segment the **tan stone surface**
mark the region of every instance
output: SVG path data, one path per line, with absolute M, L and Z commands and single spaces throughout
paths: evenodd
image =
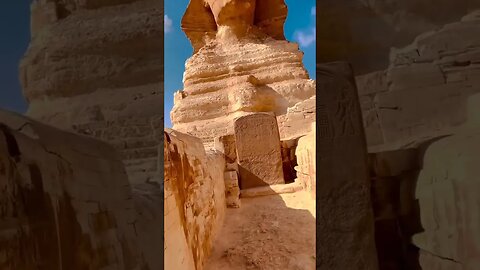
M 383 133 L 380 122 L 379 115 L 379 110 L 375 102 L 375 98 L 377 94 L 388 91 L 387 71 L 380 71 L 371 73 L 356 77 L 356 82 L 358 89 L 361 107 L 364 121 L 364 126 L 368 145 L 376 145 L 384 143 Z
M 315 270 L 315 217 L 315 209 L 313 201 L 308 198 L 308 194 L 301 192 L 293 193 L 242 199 L 242 207 L 237 209 L 227 209 L 227 217 L 221 231 L 215 241 L 213 252 L 206 265 L 206 270 L 213 270 L 226 269 L 230 270 L 263 269 Z
M 316 126 L 314 121 L 311 126 L 311 131 L 307 135 L 302 137 L 298 140 L 298 144 L 295 152 L 297 159 L 298 166 L 295 167 L 297 174 L 297 180 L 310 195 L 312 199 L 316 200 Z
M 226 205 L 224 175 L 225 161 L 221 154 L 214 152 L 206 152 L 200 139 L 168 129 L 165 133 L 164 157 L 165 167 L 165 213 L 165 265 L 166 269 L 190 269 L 201 270 L 211 251 L 213 240 L 219 230 L 224 218 Z
M 113 144 L 116 149 L 120 151 L 127 166 L 130 181 L 134 183 L 143 183 L 159 179 L 156 165 L 158 153 L 157 147 L 163 126 L 163 85 L 163 54 L 157 53 L 163 50 L 163 33 L 162 24 L 163 12 L 159 0 L 104 0 L 98 1 L 56 0 L 54 1 L 34 1 L 32 5 L 32 40 L 20 64 L 20 79 L 24 94 L 29 104 L 27 115 L 56 127 L 92 136 Z
M 235 136 L 233 135 L 226 135 L 224 136 L 218 137 L 214 139 L 214 149 L 219 152 L 224 154 L 225 159 L 226 163 L 233 163 L 237 160 Z
M 233 123 L 235 119 L 253 112 L 272 112 L 278 115 L 286 114 L 288 108 L 315 95 L 315 82 L 309 79 L 308 74 L 302 63 L 303 55 L 297 45 L 283 39 L 283 25 L 286 15 L 286 8 L 283 0 L 259 1 L 209 1 L 207 7 L 198 1 L 191 0 L 183 19 L 183 29 L 191 41 L 195 49 L 194 55 L 187 61 L 183 80 L 184 88 L 175 95 L 174 107 L 170 115 L 174 129 L 201 138 L 208 145 L 212 145 L 214 138 L 233 133 Z
M 392 47 L 398 48 L 408 45 L 414 38 L 422 33 L 440 28 L 445 24 L 457 21 L 466 14 L 480 8 L 480 0 L 460 0 L 456 1 L 446 0 L 391 0 L 387 1 L 377 0 L 324 0 L 317 3 L 317 8 L 320 14 L 317 19 L 318 26 L 317 33 L 318 39 L 322 41 L 318 43 L 318 53 L 317 58 L 319 62 L 342 61 L 347 61 L 353 65 L 354 69 L 358 75 L 385 69 L 389 63 L 388 55 Z M 451 41 L 457 42 L 455 38 L 450 38 Z
M 478 164 L 480 145 L 480 134 L 478 130 L 459 134 L 437 141 L 429 147 L 424 157 L 424 166 L 419 177 L 416 190 L 416 197 L 419 201 L 421 221 L 424 232 L 414 236 L 413 243 L 425 252 L 420 258 L 423 269 L 432 269 L 438 265 L 444 265 L 434 269 L 461 269 L 469 270 L 477 269 L 480 261 L 480 233 L 478 229 L 480 225 L 480 220 L 477 214 L 480 201 L 478 194 L 479 186 L 478 177 L 480 173 Z M 458 268 L 447 268 L 451 264 Z M 434 258 L 429 258 L 432 254 Z
M 161 269 L 164 265 L 164 259 L 160 252 L 164 246 L 164 197 L 163 199 L 164 193 L 163 185 L 156 182 L 151 182 L 135 185 L 132 187 L 134 206 L 136 216 L 135 229 L 138 239 L 138 244 L 141 249 L 150 269 Z
M 253 114 L 239 118 L 235 122 L 235 137 L 237 148 L 237 158 L 239 166 L 240 184 L 240 189 L 245 189 L 254 187 L 284 183 L 284 179 L 282 165 L 282 159 L 280 145 L 280 141 L 277 124 L 275 117 L 267 114 Z
M 236 171 L 227 171 L 224 176 L 225 180 L 225 184 L 226 200 L 227 207 L 235 208 L 239 208 L 241 206 L 240 195 L 240 189 L 239 184 L 238 175 Z
M 438 140 L 429 146 L 424 155 L 423 162 L 424 166 L 419 176 L 416 191 L 416 197 L 419 201 L 421 222 L 424 231 L 413 237 L 413 243 L 421 249 L 420 262 L 424 269 L 453 269 L 470 270 L 477 269 L 480 262 L 480 233 L 478 229 L 480 225 L 480 218 L 477 213 L 480 202 L 478 177 L 480 170 L 478 164 L 480 149 L 480 126 L 472 112 L 477 111 L 480 104 L 479 93 L 468 100 L 468 111 L 472 118 L 468 120 L 463 130 L 452 136 Z
M 317 269 L 349 269 L 354 265 L 356 269 L 378 269 L 377 255 L 375 247 L 374 220 L 370 196 L 370 181 L 368 177 L 367 152 L 365 137 L 363 129 L 361 112 L 351 66 L 345 63 L 332 63 L 323 65 L 317 65 L 317 75 L 319 87 L 318 96 L 319 103 L 317 107 L 319 116 L 317 120 L 318 130 L 316 148 L 319 157 L 317 185 L 318 189 L 316 204 L 318 216 L 320 220 L 317 235 Z
M 316 112 L 316 94 L 308 99 L 300 102 L 288 108 L 287 113 L 278 117 L 278 122 L 281 140 L 287 140 L 300 137 L 305 135 L 309 133 L 310 131 L 311 124 L 315 122 Z
M 386 72 L 379 72 L 356 78 L 360 89 L 365 89 L 361 92 L 362 108 L 370 152 L 378 152 L 418 146 L 425 141 L 440 136 L 453 134 L 465 124 L 468 116 L 466 108 L 468 97 L 479 92 L 480 56 L 480 17 L 476 11 L 456 22 L 446 25 L 436 30 L 422 34 L 416 38 L 412 44 L 400 49 L 392 49 L 390 56 L 390 64 Z
M 144 246 L 140 245 L 136 227 L 139 223 L 135 212 L 131 189 L 121 159 L 110 146 L 90 138 L 58 130 L 35 121 L 9 112 L 0 111 L 0 187 L 0 206 L 3 210 L 0 217 L 0 269 L 7 269 L 113 269 L 143 269 L 161 264 L 162 257 L 145 257 Z

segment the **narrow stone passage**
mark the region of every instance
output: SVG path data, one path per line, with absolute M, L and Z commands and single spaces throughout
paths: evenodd
M 235 270 L 255 269 L 268 270 L 288 269 L 293 270 L 315 270 L 315 203 L 305 191 L 300 191 L 294 193 L 274 195 L 250 198 L 242 198 L 242 206 L 238 208 L 227 209 L 226 219 L 221 230 L 214 243 L 211 256 L 207 261 L 206 270 L 218 270 L 222 269 Z

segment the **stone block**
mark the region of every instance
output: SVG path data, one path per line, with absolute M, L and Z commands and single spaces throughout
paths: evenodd
M 385 177 L 398 176 L 407 171 L 416 170 L 420 169 L 420 162 L 417 149 L 414 148 L 410 149 L 402 149 L 400 150 L 369 154 L 371 165 L 375 176 L 381 177 Z
M 322 221 L 317 231 L 317 269 L 351 269 L 353 264 L 357 270 L 367 270 L 378 269 L 377 253 L 375 248 L 374 219 L 370 196 L 370 180 L 368 176 L 367 157 L 367 150 L 360 106 L 351 66 L 345 63 L 337 63 L 317 65 L 318 102 L 317 111 L 317 134 L 316 151 L 318 155 L 317 198 L 316 202 L 317 218 Z
M 387 82 L 386 71 L 380 71 L 374 72 L 360 76 L 356 76 L 355 80 L 358 88 L 359 95 L 362 96 L 374 94 L 382 92 L 388 91 L 388 86 Z
M 437 262 L 442 258 L 463 265 L 461 269 L 476 269 L 480 260 L 480 233 L 478 229 L 480 225 L 480 218 L 478 214 L 478 207 L 480 200 L 478 193 L 480 186 L 478 179 L 480 168 L 478 164 L 480 149 L 480 130 L 477 129 L 438 140 L 429 146 L 424 155 L 424 165 L 417 182 L 415 196 L 419 202 L 421 222 L 424 231 L 413 236 L 413 243 L 422 250 L 436 258 Z M 424 253 L 420 258 L 423 267 L 429 267 L 426 269 L 438 269 L 429 264 L 434 261 L 428 263 Z
M 225 170 L 228 171 L 236 171 L 238 174 L 238 163 L 234 162 L 235 163 L 226 163 L 226 165 Z
M 227 207 L 234 208 L 239 208 L 240 206 L 240 190 L 238 180 L 238 176 L 236 171 L 229 171 L 224 173 L 225 177 L 224 175 L 225 181 L 225 194 Z
M 282 162 L 279 133 L 275 117 L 267 114 L 253 114 L 241 117 L 235 121 L 234 125 L 235 133 L 235 137 L 237 148 L 237 157 L 239 166 L 240 182 L 241 189 L 284 183 L 284 178 L 282 166 Z
M 216 137 L 214 140 L 214 148 L 218 151 L 224 154 L 226 162 L 231 163 L 236 161 L 236 151 L 235 136 L 233 135 L 223 135 L 225 136 Z
M 407 91 L 421 87 L 425 87 L 434 85 L 445 84 L 445 77 L 441 69 L 436 65 L 429 63 L 423 63 L 410 66 L 404 66 L 391 68 L 388 72 L 388 78 L 391 83 L 390 88 L 391 91 L 399 91 L 403 90 Z
M 454 84 L 447 84 L 419 89 L 414 92 L 407 93 L 400 91 L 395 91 L 382 93 L 377 96 L 377 105 L 379 109 L 380 122 L 384 135 L 385 143 L 398 143 L 407 144 L 411 140 L 418 140 L 423 137 L 432 136 L 439 136 L 446 132 L 465 123 L 466 119 L 466 114 L 465 103 L 468 96 L 477 91 L 476 89 L 469 87 L 462 83 L 456 83 Z

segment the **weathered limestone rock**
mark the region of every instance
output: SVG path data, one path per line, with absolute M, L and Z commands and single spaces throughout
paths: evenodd
M 282 165 L 282 159 L 280 147 L 280 141 L 277 124 L 275 117 L 268 114 L 255 114 L 244 116 L 236 120 L 234 124 L 235 128 L 235 137 L 237 148 L 237 158 L 239 167 L 240 183 L 240 188 L 243 189 L 267 185 L 280 184 L 284 183 L 284 179 Z
M 297 163 L 297 157 L 295 153 L 297 148 L 298 140 L 299 139 L 292 139 L 290 140 L 285 140 L 281 141 L 281 147 L 282 163 L 284 178 L 286 183 L 289 183 L 294 182 L 297 177 L 297 174 L 295 168 L 298 164 Z
M 368 146 L 377 145 L 384 143 L 383 130 L 382 132 L 379 116 L 379 109 L 376 107 L 375 98 L 377 94 L 388 91 L 387 71 L 383 71 L 375 72 L 356 77 L 356 84 L 357 84 L 360 101 L 364 123 L 365 132 Z
M 214 139 L 214 149 L 219 152 L 224 154 L 226 162 L 227 163 L 232 163 L 236 162 L 236 147 L 235 136 L 233 135 L 226 135 L 224 136 L 218 137 Z
M 319 116 L 317 120 L 318 130 L 317 153 L 319 153 L 317 186 L 318 190 L 316 203 L 317 215 L 320 221 L 316 236 L 317 242 L 317 269 L 349 269 L 353 266 L 357 269 L 378 269 L 374 233 L 374 220 L 370 197 L 370 181 L 368 175 L 366 142 L 362 124 L 362 118 L 352 70 L 349 65 L 342 63 L 333 63 L 317 66 L 319 93 L 317 109 Z
M 320 13 L 317 19 L 318 26 L 317 33 L 317 38 L 323 42 L 318 42 L 318 53 L 317 58 L 319 62 L 346 61 L 353 64 L 356 74 L 360 75 L 384 69 L 388 66 L 388 55 L 392 47 L 402 47 L 412 42 L 414 38 L 422 33 L 434 30 L 444 25 L 458 20 L 466 14 L 480 8 L 480 0 L 460 0 L 456 1 L 446 0 L 391 0 L 387 1 L 375 0 L 324 0 L 317 3 L 317 8 Z M 462 42 L 456 39 L 451 38 L 452 42 Z
M 211 245 L 223 222 L 226 208 L 224 174 L 225 163 L 223 155 L 216 152 L 206 152 L 200 139 L 168 129 L 164 134 L 165 138 L 164 150 L 165 174 L 165 244 L 164 249 L 165 253 L 165 269 L 201 270 L 211 251 Z
M 465 129 L 453 136 L 441 139 L 430 145 L 424 156 L 424 165 L 419 177 L 416 192 L 416 197 L 419 201 L 421 221 L 424 232 L 414 236 L 413 241 L 421 250 L 420 261 L 423 269 L 449 269 L 470 270 L 477 269 L 480 264 L 480 218 L 478 214 L 478 208 L 480 204 L 480 197 L 478 193 L 480 185 L 478 178 L 480 171 L 478 164 L 480 149 L 480 126 L 467 125 Z M 469 113 L 477 111 L 480 104 L 478 94 L 469 100 Z
M 470 95 L 480 92 L 478 75 L 480 74 L 480 18 L 477 11 L 464 17 L 461 21 L 449 24 L 436 31 L 428 32 L 417 37 L 411 45 L 401 49 L 392 49 L 390 57 L 390 65 L 386 71 L 367 75 L 357 79 L 357 83 L 362 90 L 360 94 L 363 101 L 364 122 L 368 139 L 370 152 L 378 152 L 410 147 L 415 147 L 430 139 L 441 136 L 454 134 L 458 129 L 466 123 L 467 117 L 466 111 L 467 99 Z
M 150 269 L 162 269 L 164 266 L 164 262 L 163 253 L 160 252 L 164 245 L 164 192 L 163 185 L 156 182 L 149 182 L 147 183 L 139 184 L 133 186 L 133 198 L 135 205 L 136 220 L 135 224 L 135 228 L 138 238 L 138 244 L 141 249 Z
M 56 127 L 92 136 L 111 143 L 123 156 L 131 183 L 141 183 L 159 180 L 156 164 L 158 157 L 158 140 L 162 138 L 163 124 L 162 108 L 163 104 L 163 54 L 157 52 L 163 51 L 163 30 L 162 25 L 163 11 L 158 0 L 103 0 L 99 1 L 61 0 L 37 0 L 32 3 L 32 41 L 20 65 L 20 78 L 24 95 L 29 103 L 27 115 Z
M 194 55 L 187 61 L 184 76 L 184 89 L 176 93 L 174 107 L 170 115 L 175 129 L 200 138 L 210 147 L 214 138 L 233 133 L 233 123 L 235 119 L 253 112 L 273 112 L 277 115 L 286 114 L 288 108 L 315 95 L 315 82 L 309 79 L 308 74 L 302 63 L 302 55 L 297 45 L 283 39 L 283 26 L 287 11 L 283 0 L 257 1 L 207 1 L 205 5 L 202 0 L 191 0 L 182 22 L 182 28 L 190 39 L 195 50 Z
M 431 145 L 424 157 L 425 164 L 418 181 L 416 195 L 419 200 L 422 227 L 426 231 L 413 237 L 413 242 L 426 253 L 434 255 L 437 259 L 426 259 L 429 257 L 422 255 L 421 262 L 423 269 L 431 269 L 437 263 L 455 263 L 459 269 L 465 270 L 476 269 L 480 262 L 480 236 L 479 232 L 480 220 L 477 214 L 480 203 L 480 197 L 477 192 L 479 188 L 478 177 L 480 172 L 477 162 L 479 158 L 478 152 L 480 148 L 480 135 L 478 131 L 466 134 L 459 134 L 441 140 Z
M 278 117 L 278 123 L 280 132 L 280 136 L 282 140 L 287 140 L 305 135 L 310 131 L 310 127 L 313 122 L 315 122 L 316 104 L 316 95 L 310 98 L 300 102 L 291 107 L 288 108 L 287 113 Z
M 298 141 L 298 145 L 295 152 L 297 158 L 298 166 L 295 167 L 297 174 L 298 181 L 302 184 L 303 188 L 311 195 L 314 200 L 316 199 L 316 133 L 316 126 L 314 122 L 311 126 L 311 131 L 308 135 L 301 137 Z
M 418 260 L 419 254 L 418 249 L 410 242 L 413 235 L 422 231 L 418 210 L 418 204 L 415 197 L 415 191 L 419 170 L 421 166 L 421 161 L 419 157 L 421 152 L 419 149 L 400 149 L 400 150 L 378 153 L 373 153 L 369 154 L 371 176 L 372 182 L 372 202 L 375 218 L 375 234 L 379 265 L 380 269 L 397 269 L 402 266 L 406 269 L 421 270 Z
M 0 269 L 122 269 L 127 270 L 152 268 L 164 264 L 158 250 L 156 258 L 145 256 L 145 245 L 138 243 L 143 231 L 138 231 L 139 220 L 135 212 L 130 185 L 121 160 L 110 146 L 90 138 L 58 130 L 27 118 L 8 112 L 0 111 L 0 204 Z M 158 241 L 163 240 L 150 235 L 152 239 Z
M 210 0 L 205 1 L 199 0 L 191 0 L 182 21 L 182 28 L 191 42 L 196 52 L 204 46 L 207 42 L 206 38 L 213 38 L 219 26 L 230 26 L 245 31 L 245 27 L 253 25 L 275 39 L 285 39 L 283 32 L 283 26 L 287 16 L 287 7 L 283 0 L 265 0 L 261 1 L 249 0 L 240 2 L 229 0 L 218 0 L 220 1 Z
M 225 172 L 225 183 L 226 197 L 226 201 L 227 207 L 235 208 L 239 208 L 241 204 L 240 199 L 240 190 L 238 178 L 238 175 L 236 171 L 229 171 Z

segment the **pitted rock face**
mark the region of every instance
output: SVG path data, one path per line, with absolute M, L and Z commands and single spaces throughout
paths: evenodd
M 72 10 L 70 15 L 64 18 L 60 17 L 60 10 L 67 5 L 57 2 L 48 2 L 44 4 L 35 1 L 32 5 L 32 21 L 35 21 L 39 13 L 43 14 L 49 10 L 55 15 L 51 19 L 51 23 L 47 25 L 36 25 L 37 31 L 33 35 L 30 45 L 20 65 L 20 77 L 25 96 L 30 103 L 39 103 L 46 99 L 50 100 L 58 98 L 71 97 L 114 88 L 125 88 L 140 85 L 151 84 L 161 81 L 163 72 L 163 60 L 158 51 L 163 48 L 161 21 L 162 13 L 157 2 L 152 0 L 134 1 L 128 4 L 119 4 L 88 10 L 84 9 Z
M 278 129 L 275 117 L 267 114 L 254 114 L 242 117 L 235 121 L 235 137 L 240 178 L 240 188 L 244 189 L 285 183 L 282 165 L 281 147 Z
M 32 41 L 20 65 L 20 78 L 24 95 L 29 103 L 28 116 L 60 128 L 96 137 L 110 143 L 121 152 L 129 173 L 129 179 L 134 183 L 157 179 L 156 174 L 158 153 L 155 129 L 163 130 L 162 108 L 163 98 L 163 55 L 159 52 L 163 51 L 163 32 L 162 25 L 163 11 L 158 0 L 48 0 L 32 2 Z

